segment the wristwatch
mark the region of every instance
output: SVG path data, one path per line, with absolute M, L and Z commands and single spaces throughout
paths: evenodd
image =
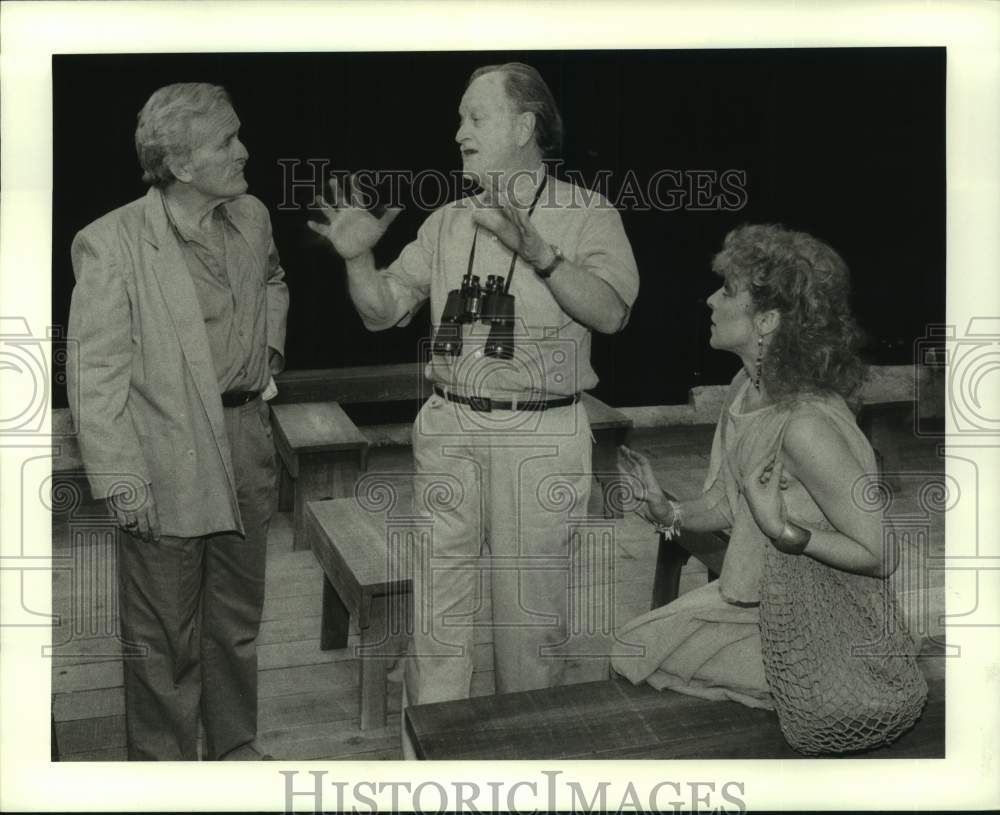
M 535 271 L 538 276 L 544 279 L 548 279 L 556 269 L 565 259 L 561 250 L 555 244 L 549 244 L 554 256 L 552 262 L 547 266 L 543 268 L 536 268 Z

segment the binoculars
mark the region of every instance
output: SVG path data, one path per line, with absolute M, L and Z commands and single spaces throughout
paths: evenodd
M 478 322 L 492 325 L 484 349 L 486 356 L 503 359 L 513 359 L 514 346 L 515 297 L 504 291 L 504 279 L 500 276 L 488 275 L 485 289 L 480 286 L 480 278 L 469 273 L 463 277 L 461 288 L 450 290 L 432 346 L 433 354 L 448 356 L 460 356 L 462 352 L 462 324 Z

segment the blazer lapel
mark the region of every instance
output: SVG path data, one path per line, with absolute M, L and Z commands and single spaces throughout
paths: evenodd
M 150 188 L 146 198 L 146 229 L 144 237 L 155 249 L 151 266 L 174 325 L 185 360 L 211 423 L 217 444 L 222 452 L 227 473 L 235 489 L 235 481 L 221 406 L 219 388 L 201 308 L 183 253 L 168 223 L 161 194 L 156 188 Z

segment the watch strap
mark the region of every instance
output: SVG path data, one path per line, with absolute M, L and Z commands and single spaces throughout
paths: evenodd
M 565 259 L 565 257 L 560 249 L 555 244 L 549 244 L 552 250 L 554 255 L 552 262 L 547 266 L 543 268 L 535 268 L 536 274 L 544 279 L 548 279 L 555 270 Z

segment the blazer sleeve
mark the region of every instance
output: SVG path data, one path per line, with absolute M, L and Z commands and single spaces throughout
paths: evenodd
M 73 241 L 71 252 L 76 284 L 72 295 L 68 327 L 67 385 L 82 457 L 94 497 L 103 498 L 122 489 L 138 489 L 149 481 L 149 472 L 137 433 L 127 407 L 130 396 L 132 365 L 132 313 L 121 262 L 110 248 L 81 231 Z

